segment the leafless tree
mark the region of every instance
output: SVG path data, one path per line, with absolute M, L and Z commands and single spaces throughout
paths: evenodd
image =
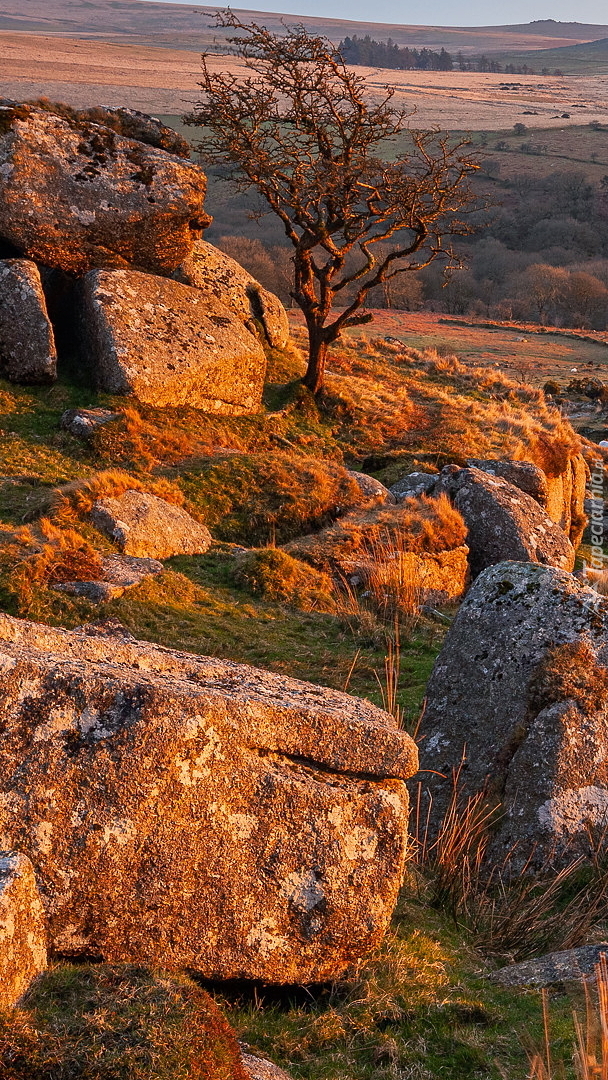
M 465 149 L 469 145 L 431 131 L 409 131 L 407 112 L 393 105 L 394 90 L 386 87 L 377 101 L 369 100 L 364 79 L 347 68 L 335 46 L 325 38 L 312 35 L 299 25 L 276 35 L 257 23 L 242 23 L 231 10 L 218 14 L 217 25 L 237 31 L 229 40 L 236 55 L 244 60 L 247 72 L 217 71 L 217 56 L 203 55 L 201 98 L 186 121 L 202 128 L 199 148 L 206 161 L 225 166 L 225 174 L 244 188 L 255 187 L 271 211 L 278 215 L 293 246 L 294 282 L 292 297 L 304 313 L 309 337 L 308 367 L 303 382 L 315 395 L 322 389 L 328 348 L 345 328 L 371 321 L 372 315 L 361 310 L 367 291 L 401 273 L 422 268 L 441 256 L 451 265 L 459 263 L 446 238 L 471 231 L 463 213 L 472 200 L 468 180 L 477 165 Z M 385 244 L 383 254 L 375 256 L 376 245 Z M 386 241 L 393 241 L 387 254 Z

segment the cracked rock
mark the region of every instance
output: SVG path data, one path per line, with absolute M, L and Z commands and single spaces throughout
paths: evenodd
M 402 880 L 407 844 L 407 779 L 417 770 L 416 746 L 390 716 L 367 701 L 235 663 L 173 651 L 120 636 L 61 630 L 0 615 L 0 835 L 5 846 L 26 853 L 33 863 L 54 950 L 79 955 L 99 955 L 111 962 L 157 963 L 166 968 L 187 967 L 212 979 L 245 978 L 285 984 L 321 982 L 337 978 L 377 945 L 388 925 Z
M 502 809 L 492 839 L 492 858 L 500 863 L 517 844 L 510 863 L 520 867 L 532 851 L 534 866 L 550 856 L 559 862 L 590 851 L 590 846 L 608 822 L 608 601 L 564 571 L 531 563 L 505 562 L 485 570 L 470 589 L 448 633 L 428 683 L 426 708 L 420 729 L 421 769 L 435 771 L 422 774 L 422 790 L 432 797 L 430 832 L 436 836 L 453 790 L 452 775 L 461 766 L 459 788 L 462 799 L 484 791 L 491 802 Z
M 81 286 L 81 321 L 84 349 L 98 388 L 112 394 L 132 394 L 141 401 L 156 406 L 187 406 L 228 415 L 240 415 L 253 412 L 260 407 L 267 361 L 261 343 L 245 327 L 238 317 L 218 299 L 207 296 L 199 290 L 172 280 L 138 272 L 97 270 L 85 276 Z

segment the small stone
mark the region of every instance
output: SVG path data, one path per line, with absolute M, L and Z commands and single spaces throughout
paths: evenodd
M 120 418 L 120 414 L 101 408 L 84 408 L 67 410 L 62 414 L 60 422 L 62 427 L 76 437 L 86 439 L 91 438 L 99 427 Z
M 393 493 L 388 489 L 377 479 L 367 474 L 352 470 L 348 470 L 349 475 L 355 480 L 365 500 L 373 504 L 393 504 L 397 501 Z
M 390 491 L 398 502 L 413 496 L 418 496 L 422 494 L 431 494 L 439 478 L 437 473 L 413 472 L 402 477 L 390 487 Z
M 491 981 L 506 987 L 543 987 L 558 983 L 572 981 L 580 981 L 594 975 L 596 967 L 603 956 L 608 956 L 608 942 L 551 953 L 541 957 L 505 967 L 487 976 Z
M 25 855 L 14 852 L 0 852 L 0 1009 L 8 1009 L 16 1004 L 31 984 L 32 980 L 46 968 L 47 963 L 45 917 L 31 862 Z
M 39 271 L 35 263 L 25 259 L 0 260 L 0 374 L 11 381 L 21 383 L 46 383 L 56 379 L 57 357 L 53 330 L 49 317 Z
M 54 590 L 78 597 L 82 597 L 96 603 L 103 603 L 122 596 L 125 591 L 138 585 L 147 578 L 155 576 L 164 570 L 162 562 L 149 558 L 141 558 L 124 555 L 110 555 L 102 559 L 102 578 L 94 581 L 79 581 L 60 583 L 53 586 Z
M 130 490 L 116 498 L 107 497 L 96 500 L 91 513 L 91 521 L 112 540 L 123 554 L 140 557 L 147 560 L 165 559 L 177 555 L 204 554 L 212 544 L 212 536 L 206 527 L 193 519 L 184 509 L 148 493 Z
M 252 1080 L 292 1080 L 289 1074 L 273 1063 L 265 1059 L 253 1055 L 243 1051 L 241 1056 L 243 1064 L 251 1079 Z

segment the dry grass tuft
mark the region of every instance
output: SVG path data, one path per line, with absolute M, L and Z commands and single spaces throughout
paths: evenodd
M 591 713 L 604 706 L 608 689 L 608 672 L 606 668 L 597 663 L 595 652 L 590 642 L 582 639 L 576 642 L 570 642 L 555 646 L 549 650 L 535 673 L 530 689 L 530 708 L 533 715 L 556 702 L 572 700 L 586 713 Z
M 576 1080 L 608 1080 L 608 961 L 606 955 L 602 955 L 595 969 L 594 979 L 585 979 L 583 983 L 585 1003 L 584 1020 L 574 1011 L 575 1044 L 572 1050 L 572 1059 Z M 544 1031 L 544 1045 L 541 1051 L 533 1050 L 528 1053 L 530 1067 L 529 1080 L 563 1080 L 566 1074 L 565 1061 L 556 1062 L 556 1056 L 552 1049 L 550 1008 L 547 990 L 541 990 Z
M 453 775 L 452 796 L 437 836 L 428 842 L 429 805 L 423 813 L 420 784 L 414 820 L 414 856 L 411 864 L 418 877 L 420 893 L 432 905 L 448 913 L 458 927 L 471 935 L 476 947 L 487 954 L 513 962 L 541 955 L 554 949 L 568 949 L 584 943 L 590 931 L 600 919 L 608 901 L 608 869 L 603 858 L 597 857 L 589 866 L 583 857 L 576 858 L 559 870 L 555 870 L 549 857 L 539 871 L 534 873 L 526 866 L 515 876 L 510 873 L 508 855 L 502 865 L 493 864 L 488 855 L 494 827 L 501 815 L 501 807 L 482 793 L 463 799 L 459 793 L 459 769 Z
M 262 548 L 247 553 L 236 560 L 232 576 L 237 585 L 245 588 L 254 595 L 262 597 L 267 600 L 284 603 L 303 611 L 317 611 L 333 612 L 337 606 L 333 597 L 333 585 L 329 576 L 298 560 L 278 548 Z
M 462 546 L 466 542 L 467 530 L 463 518 L 444 494 L 436 499 L 422 495 L 405 501 L 399 505 L 350 512 L 329 527 L 314 535 L 301 537 L 287 545 L 288 552 L 307 561 L 323 571 L 344 576 L 357 572 L 367 565 L 395 562 L 397 555 L 441 552 Z
M 357 484 L 342 465 L 297 453 L 283 451 L 274 453 L 234 454 L 209 458 L 181 473 L 179 484 L 190 505 L 196 508 L 216 538 L 251 546 L 282 543 L 301 533 L 324 526 L 348 507 L 360 504 L 363 497 Z
M 19 615 L 31 614 L 38 591 L 53 584 L 76 580 L 95 580 L 100 577 L 102 568 L 100 555 L 80 533 L 71 527 L 58 528 L 49 518 L 43 518 L 35 524 L 19 528 L 13 535 L 12 542 L 6 544 L 2 552 L 2 561 L 9 569 L 6 582 L 8 590 L 14 597 Z
M 209 996 L 185 977 L 169 976 L 140 966 L 106 965 L 59 966 L 39 977 L 20 1008 L 0 1017 L 0 1070 L 3 1080 L 185 1080 L 248 1080 L 235 1036 Z

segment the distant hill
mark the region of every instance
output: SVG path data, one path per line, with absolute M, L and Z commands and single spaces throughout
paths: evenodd
M 144 0 L 0 0 L 0 30 L 29 32 L 129 44 L 152 45 L 196 51 L 222 39 L 223 33 L 210 27 L 210 17 L 218 8 L 209 6 L 159 3 L 149 3 Z M 608 25 L 592 25 L 544 20 L 526 24 L 491 27 L 442 27 L 387 24 L 273 14 L 239 10 L 244 19 L 261 20 L 270 27 L 278 28 L 282 18 L 289 22 L 298 21 L 336 41 L 354 33 L 385 41 L 390 37 L 398 44 L 461 52 L 466 55 L 512 51 L 550 50 L 559 46 L 572 46 L 608 37 Z
M 544 68 L 561 70 L 565 74 L 608 74 L 608 35 L 600 39 L 563 47 L 544 50 L 530 50 L 518 52 L 508 52 L 495 58 L 501 62 L 517 65 L 525 63 L 537 72 L 541 72 Z

